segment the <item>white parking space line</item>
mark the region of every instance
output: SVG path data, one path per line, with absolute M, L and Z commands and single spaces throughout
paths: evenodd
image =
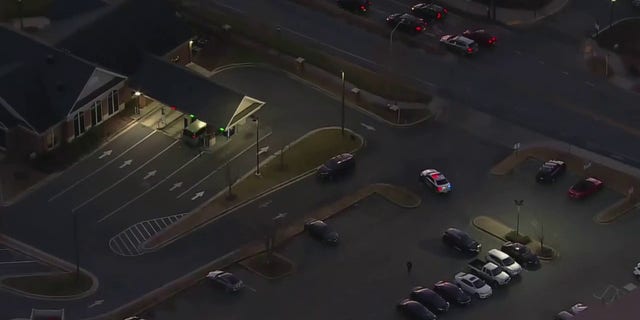
M 137 242 L 135 247 L 144 241 L 144 237 L 142 237 L 142 235 L 134 231 L 137 231 L 132 228 L 129 228 L 128 231 Z
M 119 252 L 122 255 L 124 255 L 124 251 L 123 251 L 121 246 L 119 245 L 117 240 L 120 238 L 113 238 L 109 241 L 109 245 L 111 249 L 111 250 L 117 253 Z M 114 244 L 117 248 L 117 251 L 114 247 Z
M 171 226 L 169 225 L 173 224 L 170 218 L 164 217 L 166 218 L 162 218 L 162 222 L 166 224 L 166 226 Z M 168 219 L 168 223 L 167 221 Z
M 38 261 L 30 260 L 20 260 L 18 261 L 12 261 L 0 262 L 0 265 L 17 264 L 35 263 Z
M 245 288 L 246 288 L 251 291 L 255 293 L 258 291 L 254 288 L 250 286 L 246 285 L 245 284 Z
M 179 220 L 177 217 L 174 216 L 169 218 L 172 224 Z
M 65 193 L 69 191 L 81 183 L 85 181 L 99 172 L 112 163 L 143 142 L 157 132 L 157 130 L 153 130 L 153 131 L 139 141 L 133 145 L 126 149 L 117 156 L 107 162 L 96 170 L 93 171 L 87 175 L 78 180 L 70 186 L 64 189 L 57 194 L 51 197 L 47 202 L 51 202 Z
M 144 234 L 141 230 L 140 231 L 139 224 L 136 224 L 135 227 L 136 229 L 144 240 L 143 241 L 149 238 L 147 237 L 150 236 L 150 235 L 147 231 L 147 236 L 146 238 Z M 144 229 L 145 231 L 147 230 L 143 228 L 145 227 L 141 228 Z
M 240 152 L 220 166 L 215 169 L 204 177 L 198 181 L 193 185 L 177 196 L 176 199 L 180 198 L 191 191 L 193 189 L 209 178 L 223 168 L 229 163 L 233 161 L 242 155 L 249 150 L 250 150 L 257 144 L 253 143 L 251 145 L 244 149 L 240 151 Z M 262 137 L 261 136 L 260 142 L 261 142 L 267 138 L 273 133 L 269 132 Z
M 180 171 L 202 155 L 202 152 L 185 163 L 173 172 L 155 184 L 151 187 L 146 189 L 145 191 L 133 198 L 128 201 L 99 220 L 98 219 L 98 223 L 102 222 L 123 209 L 129 205 L 142 197 L 172 177 Z
M 147 239 L 150 238 L 152 234 L 147 228 L 144 224 L 145 223 L 143 223 L 139 225 L 143 227 L 142 228 L 145 232 L 147 236 L 146 240 Z
M 164 221 L 163 219 L 160 219 L 156 221 L 161 222 L 163 222 L 161 223 L 165 226 L 161 227 L 161 230 L 167 227 L 168 226 Z M 160 226 L 159 222 L 158 225 Z
M 155 232 L 157 232 L 161 230 L 162 230 L 162 228 L 156 220 L 154 220 L 148 223 L 151 225 Z M 153 222 L 157 227 L 157 231 L 153 224 L 150 223 Z
M 138 171 L 157 158 L 176 144 L 181 140 L 176 140 L 168 146 L 153 157 L 119 180 L 113 184 L 87 200 L 84 201 L 84 202 L 72 209 L 72 213 L 76 211 L 100 196 L 105 193 L 112 189 Z
M 126 232 L 124 234 L 127 239 L 129 244 L 131 245 L 132 253 L 132 254 L 136 254 L 140 252 L 137 249 L 137 245 L 131 240 Z M 127 243 L 123 241 L 124 244 L 127 245 Z
M 595 84 L 591 82 L 587 81 L 584 82 L 584 83 L 589 86 L 594 87 L 595 87 Z

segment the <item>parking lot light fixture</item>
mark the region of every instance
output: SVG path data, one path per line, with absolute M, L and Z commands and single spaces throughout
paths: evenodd
M 345 75 L 344 71 L 341 71 L 342 90 L 341 109 L 341 133 L 344 137 L 345 123 Z
M 519 237 L 519 228 L 520 214 L 520 210 L 524 203 L 524 200 L 514 200 L 514 202 L 517 208 L 517 212 L 516 231 L 516 237 Z

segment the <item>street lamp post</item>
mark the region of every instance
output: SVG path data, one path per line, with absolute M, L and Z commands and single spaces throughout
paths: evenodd
M 610 9 L 610 19 L 609 28 L 612 28 L 613 22 L 614 6 L 616 0 L 611 0 Z
M 387 85 L 388 85 L 387 89 L 390 94 L 391 83 L 390 85 L 392 71 L 393 69 L 393 36 L 395 32 L 400 25 L 400 24 L 404 22 L 404 19 L 400 19 L 394 27 L 390 33 L 389 42 L 389 63 L 388 65 L 389 73 Z
M 20 29 L 23 30 L 24 30 L 23 15 L 23 0 L 17 0 L 18 8 L 18 12 L 20 20 Z
M 259 117 L 255 115 L 256 129 L 256 169 L 255 173 L 256 177 L 261 175 L 260 170 L 260 152 L 259 140 L 260 142 L 259 133 Z
M 525 200 L 514 200 L 514 202 L 517 208 L 517 213 L 516 232 L 516 237 L 520 236 L 519 235 L 519 228 L 520 214 L 520 210 L 523 205 L 524 201 Z
M 345 123 L 345 75 L 344 71 L 341 72 L 342 90 L 341 109 L 341 133 L 344 137 Z
M 78 230 L 77 215 L 75 212 L 73 215 L 73 236 L 74 246 L 75 262 L 76 266 L 75 277 L 76 283 L 79 279 L 80 261 L 79 239 Z
M 136 114 L 140 114 L 141 101 L 141 97 L 142 93 L 140 91 L 136 91 L 135 90 L 134 95 L 137 99 L 136 105 L 135 105 L 134 109 L 134 113 Z

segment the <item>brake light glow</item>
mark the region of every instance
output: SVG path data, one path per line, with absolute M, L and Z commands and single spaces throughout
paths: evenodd
M 469 47 L 468 49 L 467 47 L 467 52 L 470 53 L 474 52 L 473 51 L 473 49 Z
M 443 11 L 445 14 L 449 12 L 448 11 L 446 8 L 443 8 Z
M 437 187 L 437 191 L 440 192 L 441 192 L 445 189 L 442 187 Z
M 360 6 L 361 11 L 366 12 L 367 9 L 365 9 L 367 8 L 363 5 Z
M 192 134 L 192 139 L 195 139 L 196 137 L 196 135 L 194 134 Z
M 422 27 L 420 26 L 416 26 L 415 29 L 417 31 L 421 31 L 422 29 Z
M 441 19 L 442 16 L 441 13 L 437 13 L 437 19 Z

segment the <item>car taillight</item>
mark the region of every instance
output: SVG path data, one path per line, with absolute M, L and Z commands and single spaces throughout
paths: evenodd
M 473 50 L 470 46 L 468 49 L 467 47 L 467 52 L 470 53 L 474 52 L 473 51 Z
M 422 27 L 420 26 L 416 26 L 415 29 L 417 31 L 421 31 L 422 29 Z
M 440 192 L 444 190 L 444 188 L 442 187 L 437 187 L 437 191 Z
M 367 10 L 365 6 L 363 5 L 361 6 L 360 7 L 361 11 L 365 12 Z
M 441 19 L 442 16 L 441 13 L 437 13 L 437 19 Z
M 448 11 L 446 8 L 443 8 L 443 11 L 445 14 L 449 12 Z
M 192 136 L 192 139 L 195 139 L 196 137 L 196 136 L 194 133 Z

